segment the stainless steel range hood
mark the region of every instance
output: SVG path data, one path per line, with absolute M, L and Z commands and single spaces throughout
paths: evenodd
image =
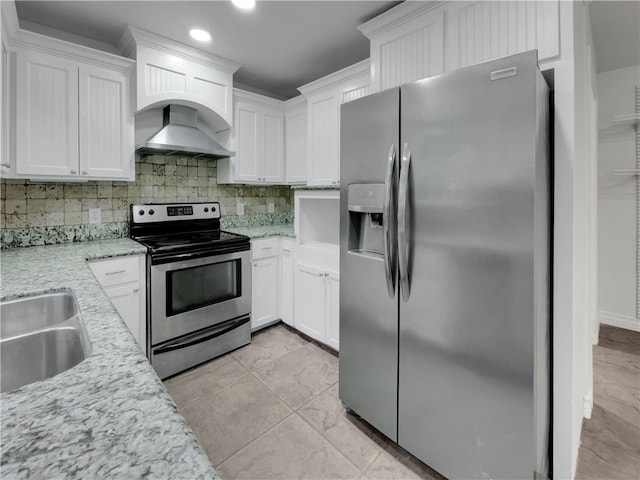
M 143 155 L 172 155 L 216 159 L 234 156 L 235 152 L 229 151 L 197 128 L 197 110 L 191 107 L 173 104 L 166 106 L 163 110 L 163 128 L 142 144 L 136 146 L 136 153 Z

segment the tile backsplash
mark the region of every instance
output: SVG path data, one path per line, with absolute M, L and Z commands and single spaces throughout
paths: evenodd
M 14 246 L 13 233 L 28 234 L 31 229 L 41 236 L 54 231 L 59 233 L 64 231 L 66 236 L 73 235 L 72 241 L 96 238 L 112 238 L 125 235 L 130 203 L 220 201 L 223 217 L 236 215 L 238 202 L 244 203 L 244 215 L 264 214 L 268 213 L 268 203 L 274 203 L 274 212 L 291 215 L 293 208 L 293 191 L 287 186 L 217 185 L 216 162 L 208 160 L 176 157 L 151 156 L 136 159 L 136 182 L 98 181 L 82 183 L 40 183 L 22 180 L 2 179 L 0 186 L 0 225 L 2 229 L 2 246 Z M 101 208 L 102 224 L 89 224 L 89 212 L 90 208 Z M 61 243 L 53 239 L 41 243 Z M 90 238 L 77 238 L 83 235 Z

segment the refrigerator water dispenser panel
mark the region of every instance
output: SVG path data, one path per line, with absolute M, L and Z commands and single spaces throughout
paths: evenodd
M 379 260 L 383 260 L 383 208 L 385 184 L 349 184 L 348 189 L 348 208 L 350 220 L 350 226 L 348 234 L 348 249 L 349 253 L 365 256 Z

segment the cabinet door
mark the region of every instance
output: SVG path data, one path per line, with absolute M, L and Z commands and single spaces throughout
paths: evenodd
M 284 121 L 283 114 L 277 111 L 265 110 L 262 120 L 263 130 L 262 134 L 263 138 L 263 150 L 261 180 L 271 183 L 284 181 Z
M 451 2 L 444 7 L 446 21 L 445 30 L 446 70 L 448 71 L 476 64 L 493 59 L 527 51 L 533 49 L 538 49 L 538 57 L 539 61 L 557 56 L 559 52 L 559 23 L 558 0 L 537 1 L 529 0 L 514 2 Z
M 304 107 L 286 114 L 285 139 L 285 169 L 286 173 L 285 178 L 286 183 L 306 183 L 307 179 L 307 116 L 306 105 Z
M 135 339 L 144 351 L 145 349 L 145 339 L 141 328 L 143 320 L 140 316 L 140 303 L 142 299 L 140 291 L 138 282 L 121 286 L 105 288 L 105 291 L 113 304 L 116 310 L 124 321 Z
M 336 92 L 332 91 L 313 96 L 308 99 L 308 145 L 307 172 L 308 176 L 307 183 L 311 185 L 329 185 L 336 184 L 338 180 L 339 152 L 339 106 Z
M 23 175 L 40 175 L 63 176 L 78 175 L 78 67 L 76 63 L 56 56 L 38 52 L 19 50 L 17 54 L 16 117 L 16 173 Z
M 324 271 L 302 264 L 297 264 L 295 272 L 295 327 L 302 332 L 319 341 L 325 343 L 326 331 L 326 323 L 325 278 Z
M 281 243 L 280 258 L 280 266 L 281 280 L 280 285 L 281 289 L 280 294 L 281 317 L 282 321 L 288 325 L 293 326 L 294 322 L 294 242 L 290 239 L 283 238 Z
M 328 271 L 326 277 L 326 326 L 327 330 L 326 335 L 326 343 L 335 350 L 339 350 L 339 293 L 339 274 L 336 272 Z
M 133 116 L 129 104 L 129 76 L 120 72 L 94 66 L 82 65 L 79 68 L 79 98 L 80 166 L 81 176 L 115 179 L 118 178 L 134 180 Z
M 278 317 L 278 256 L 257 260 L 253 262 L 252 275 L 252 310 L 251 317 L 252 331 L 275 321 Z
M 241 182 L 254 182 L 258 180 L 259 144 L 259 113 L 255 107 L 243 102 L 236 103 L 235 118 L 235 133 L 236 155 L 233 159 L 234 169 L 234 181 Z

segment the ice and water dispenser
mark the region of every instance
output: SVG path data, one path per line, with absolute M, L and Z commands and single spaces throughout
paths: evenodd
M 348 236 L 348 251 L 351 253 L 382 260 L 384 255 L 383 230 L 383 209 L 385 189 L 385 184 L 349 184 L 348 189 L 348 209 L 350 222 Z

